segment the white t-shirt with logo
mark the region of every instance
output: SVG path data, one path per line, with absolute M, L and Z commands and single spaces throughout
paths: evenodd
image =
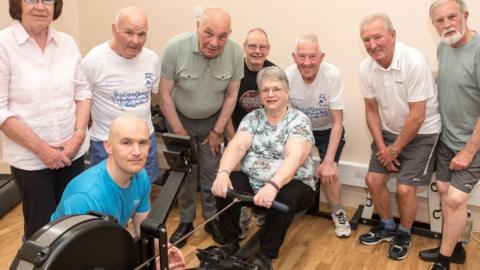
M 90 129 L 91 138 L 96 141 L 102 141 L 107 138 L 110 125 L 113 120 L 120 115 L 126 113 L 131 113 L 145 120 L 148 126 L 150 135 L 154 132 L 153 125 L 151 119 L 151 94 L 158 92 L 160 64 L 157 54 L 147 48 L 143 48 L 141 52 L 133 59 L 126 59 L 115 53 L 106 42 L 97 46 L 90 51 L 83 59 L 82 66 L 92 91 L 92 125 Z
M 291 65 L 285 70 L 289 83 L 289 97 L 292 106 L 301 111 L 309 117 L 311 121 L 313 130 L 325 130 L 331 128 L 332 118 L 329 110 L 344 110 L 343 84 L 339 70 L 333 64 L 323 61 L 320 66 L 319 70 L 313 82 L 309 84 L 305 83 L 299 70 L 296 64 Z

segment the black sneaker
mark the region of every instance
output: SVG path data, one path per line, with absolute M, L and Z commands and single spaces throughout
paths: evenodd
M 419 252 L 419 256 L 421 260 L 429 262 L 435 262 L 437 259 L 439 255 L 440 251 L 440 247 L 424 250 Z M 460 264 L 464 264 L 466 260 L 466 252 L 463 246 L 460 247 L 462 248 L 455 248 L 451 256 L 450 261 L 451 263 Z
M 449 266 L 445 266 L 442 264 L 437 262 L 437 263 L 432 264 L 429 268 L 429 270 L 448 270 L 450 269 Z
M 395 235 L 395 230 L 391 229 L 385 228 L 385 226 L 381 221 L 378 226 L 373 228 L 367 233 L 360 235 L 359 238 L 360 243 L 364 244 L 365 245 L 375 245 L 380 243 L 384 241 L 390 242 L 393 238 Z
M 406 233 L 401 232 L 397 232 L 390 244 L 390 247 L 388 253 L 389 254 L 389 258 L 399 260 L 405 259 L 408 254 L 409 249 L 411 245 L 411 235 Z

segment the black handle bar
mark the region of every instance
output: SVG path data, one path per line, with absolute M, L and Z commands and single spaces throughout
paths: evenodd
M 253 200 L 254 194 L 238 191 L 233 189 L 229 189 L 227 192 L 227 197 L 230 198 L 237 198 L 242 201 L 244 202 L 253 203 Z M 289 206 L 283 203 L 274 200 L 272 203 L 271 207 L 276 210 L 285 214 L 289 212 L 290 210 Z M 211 189 L 204 188 L 203 190 L 206 192 L 211 193 Z

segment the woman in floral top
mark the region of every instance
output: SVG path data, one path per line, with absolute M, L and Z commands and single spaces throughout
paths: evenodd
M 257 82 L 260 89 L 260 98 L 263 108 L 250 112 L 242 121 L 234 138 L 230 141 L 222 157 L 216 179 L 212 187 L 212 191 L 217 197 L 217 206 L 220 210 L 232 201 L 226 197 L 227 189 L 233 189 L 256 194 L 253 201 L 256 206 L 263 207 L 268 209 L 261 236 L 260 249 L 252 263 L 262 269 L 271 269 L 271 259 L 276 258 L 295 213 L 305 210 L 313 203 L 315 194 L 314 170 L 313 163 L 310 153 L 314 141 L 309 118 L 301 112 L 289 106 L 288 93 L 288 81 L 284 72 L 279 67 L 267 67 L 260 71 L 257 77 Z M 241 231 L 239 225 L 240 205 L 234 205 L 220 216 L 220 221 L 224 237 L 227 242 L 220 250 L 223 257 L 227 257 L 239 249 L 238 236 Z M 282 213 L 270 208 L 274 199 L 291 207 L 289 213 Z M 231 172 L 240 161 L 241 167 L 241 172 Z

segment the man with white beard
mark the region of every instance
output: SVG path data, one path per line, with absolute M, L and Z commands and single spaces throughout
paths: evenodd
M 442 232 L 442 241 L 440 247 L 422 251 L 419 256 L 422 260 L 435 262 L 429 269 L 438 270 L 448 270 L 450 262 L 459 263 L 464 263 L 466 258 L 465 250 L 459 242 L 467 221 L 467 201 L 472 190 L 480 178 L 480 156 L 478 152 L 480 145 L 480 35 L 467 27 L 467 21 L 469 14 L 465 3 L 461 0 L 437 0 L 430 6 L 430 18 L 442 41 L 438 46 L 437 52 L 439 63 L 438 76 L 437 81 L 439 106 L 442 118 L 442 133 L 437 151 L 436 183 L 440 194 L 444 221 Z

